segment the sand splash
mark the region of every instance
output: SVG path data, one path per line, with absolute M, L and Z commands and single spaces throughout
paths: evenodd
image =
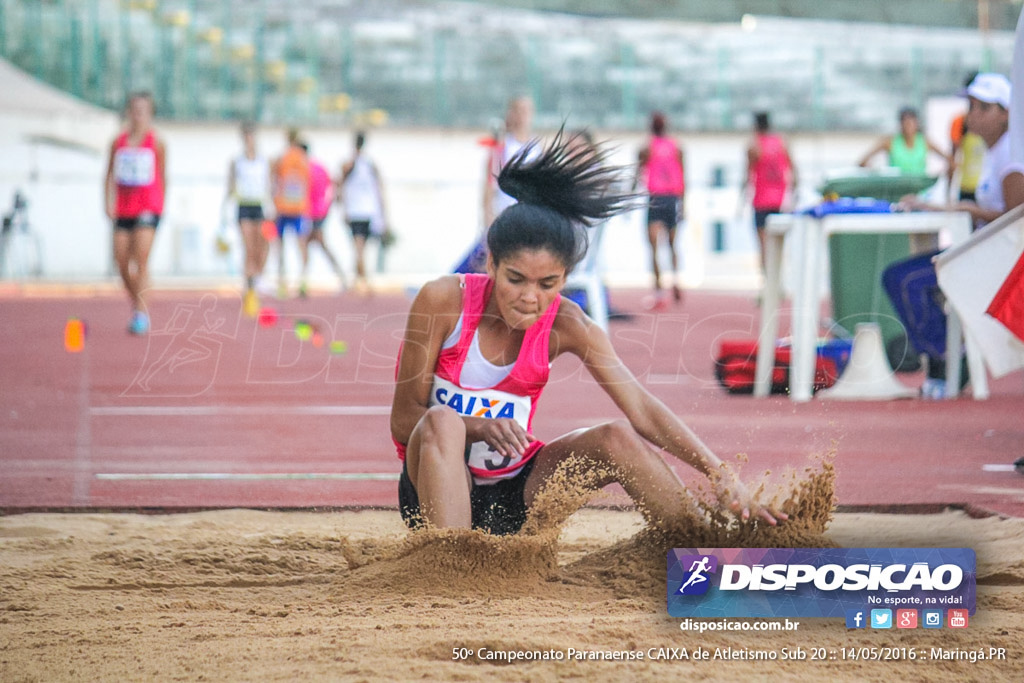
M 697 489 L 683 507 L 692 511 L 676 520 L 650 520 L 639 533 L 610 547 L 589 554 L 562 568 L 558 564 L 558 540 L 568 518 L 594 496 L 598 483 L 609 473 L 585 467 L 574 459 L 568 459 L 537 496 L 522 530 L 513 536 L 495 536 L 480 531 L 424 528 L 394 540 L 367 539 L 357 543 L 342 540 L 342 552 L 350 570 L 346 583 L 366 589 L 456 596 L 470 594 L 539 596 L 557 588 L 557 584 L 604 583 L 621 597 L 657 596 L 660 592 L 651 588 L 664 583 L 666 554 L 672 547 L 835 547 L 825 534 L 834 510 L 834 485 L 833 452 L 816 458 L 801 471 L 791 470 L 774 480 L 767 472 L 756 495 L 771 507 L 788 512 L 790 520 L 774 527 L 759 519 L 740 520 L 735 514 L 722 512 L 706 491 Z

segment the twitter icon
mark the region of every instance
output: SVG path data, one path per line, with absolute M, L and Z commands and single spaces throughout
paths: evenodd
M 871 626 L 875 629 L 892 629 L 892 611 L 889 609 L 873 609 L 871 612 Z

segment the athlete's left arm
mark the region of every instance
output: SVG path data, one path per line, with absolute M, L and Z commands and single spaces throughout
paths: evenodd
M 378 169 L 375 164 L 371 164 L 379 199 L 382 223 L 384 232 L 389 232 L 390 228 L 388 219 L 383 182 Z
M 161 187 L 165 195 L 167 191 L 166 164 L 166 149 L 164 141 L 158 137 L 155 141 L 157 172 L 160 179 Z
M 685 181 L 686 166 L 685 161 L 685 152 L 681 144 L 677 144 L 677 159 L 680 169 Z
M 702 473 L 712 482 L 721 502 L 746 519 L 753 513 L 772 524 L 778 519 L 786 519 L 786 514 L 760 507 L 749 493 L 746 487 L 690 428 L 687 424 L 642 385 L 617 355 L 606 333 L 573 302 L 563 298 L 552 334 L 552 357 L 568 352 L 580 358 L 591 375 L 625 415 L 635 430 L 648 441 L 665 450 Z
M 933 153 L 943 158 L 947 164 L 947 173 L 951 175 L 956 165 L 955 156 L 942 149 L 932 141 L 926 138 L 926 143 L 929 150 Z
M 1007 174 L 1002 181 L 1003 194 L 1006 211 L 1010 211 L 1020 205 L 1024 204 L 1024 174 L 1020 171 L 1014 170 Z
M 788 146 L 783 145 L 783 153 L 785 157 L 789 175 L 789 185 L 795 195 L 798 185 L 798 175 L 797 168 L 792 159 Z

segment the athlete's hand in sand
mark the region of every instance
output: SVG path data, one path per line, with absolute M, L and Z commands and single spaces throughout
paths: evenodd
M 734 476 L 724 476 L 718 482 L 716 489 L 720 503 L 739 516 L 744 521 L 749 520 L 751 516 L 762 519 L 770 525 L 775 526 L 781 521 L 788 521 L 788 515 L 783 511 L 761 506 L 742 481 Z
M 518 422 L 510 418 L 485 418 L 465 417 L 465 421 L 467 433 L 467 440 L 471 442 L 483 441 L 487 443 L 490 448 L 501 456 L 514 458 L 523 454 L 531 442 L 536 441 L 535 437 L 527 432 Z

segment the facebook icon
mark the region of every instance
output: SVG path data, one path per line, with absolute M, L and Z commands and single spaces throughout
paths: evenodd
M 861 609 L 853 609 L 851 610 L 846 610 L 846 627 L 849 629 L 853 629 L 866 628 L 866 617 L 865 610 Z

